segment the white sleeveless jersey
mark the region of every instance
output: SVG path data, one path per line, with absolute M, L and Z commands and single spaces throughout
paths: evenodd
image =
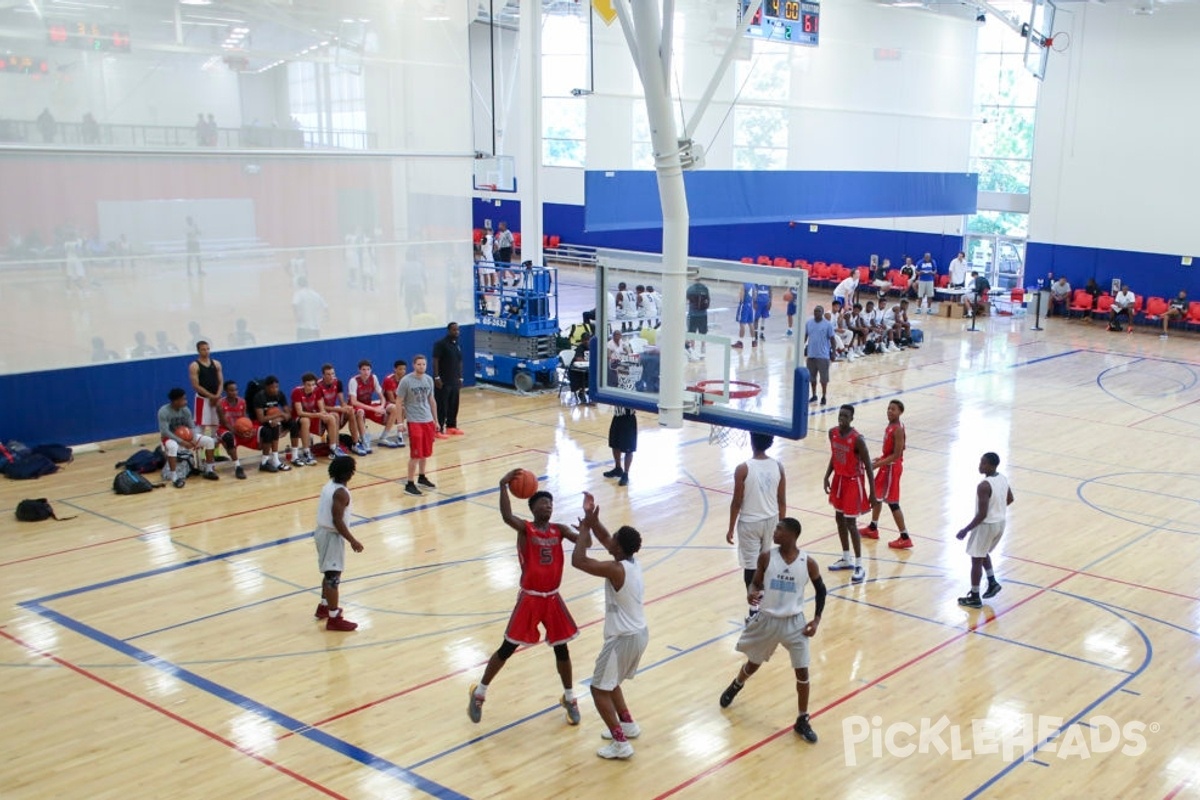
M 778 547 L 770 549 L 769 563 L 764 575 L 764 594 L 760 604 L 760 612 L 768 616 L 779 618 L 792 617 L 803 613 L 805 590 L 809 580 L 806 553 L 801 549 L 795 560 L 789 565 L 783 558 Z
M 739 520 L 750 522 L 779 517 L 778 490 L 781 477 L 781 468 L 779 462 L 772 458 L 760 459 L 752 458 L 745 462 L 747 470 L 744 486 L 742 502 L 739 512 Z
M 1007 478 L 999 473 L 984 478 L 991 486 L 992 492 L 983 522 L 988 523 L 1001 522 L 1005 520 L 1009 485 Z
M 640 632 L 646 628 L 644 609 L 644 586 L 642 568 L 635 559 L 631 558 L 621 562 L 624 569 L 625 576 L 621 591 L 615 591 L 610 581 L 605 581 L 605 607 L 606 611 L 603 635 L 607 638 Z
M 319 499 L 317 518 L 317 527 L 336 530 L 333 519 L 333 508 L 334 496 L 338 489 L 346 487 L 330 479 L 322 489 Z M 344 512 L 344 519 L 348 518 L 351 512 L 351 507 L 349 499 Z

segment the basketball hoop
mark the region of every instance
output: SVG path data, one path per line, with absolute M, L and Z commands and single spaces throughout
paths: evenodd
M 752 382 L 742 381 L 728 381 L 728 393 L 725 389 L 727 381 L 716 379 L 702 381 L 688 387 L 688 391 L 696 393 L 700 405 L 713 405 L 717 399 L 708 399 L 708 396 L 730 400 L 746 400 L 757 396 L 761 391 L 761 385 Z M 748 440 L 748 430 L 713 423 L 710 427 L 709 444 L 727 448 L 731 446 L 744 447 Z

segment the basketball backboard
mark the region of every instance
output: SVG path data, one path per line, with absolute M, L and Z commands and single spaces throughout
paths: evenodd
M 1050 49 L 1048 40 L 1052 38 L 1056 9 L 1054 0 L 1032 0 L 1030 18 L 1026 32 L 1024 62 L 1028 71 L 1039 79 L 1044 79 Z
M 807 434 L 808 374 L 802 365 L 803 327 L 813 310 L 806 305 L 807 271 L 797 269 L 770 267 L 702 258 L 688 258 L 688 295 L 669 305 L 659 298 L 663 289 L 661 255 L 602 249 L 597 252 L 598 265 L 596 338 L 593 345 L 592 396 L 602 402 L 657 413 L 660 396 L 659 374 L 663 360 L 673 358 L 683 360 L 685 419 L 716 425 L 798 439 Z M 656 346 L 661 325 L 680 325 L 685 331 L 686 350 L 678 353 L 665 353 Z M 789 327 L 785 294 L 791 292 L 795 312 Z M 764 332 L 760 340 L 754 336 L 757 326 Z

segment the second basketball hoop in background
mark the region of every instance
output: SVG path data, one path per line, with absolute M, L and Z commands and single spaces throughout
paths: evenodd
M 529 499 L 538 489 L 538 481 L 536 475 L 532 472 L 521 468 L 514 477 L 508 484 L 509 490 L 513 496 L 522 499 Z

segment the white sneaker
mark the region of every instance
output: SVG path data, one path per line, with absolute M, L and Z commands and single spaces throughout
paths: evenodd
M 840 558 L 828 567 L 829 570 L 833 571 L 854 570 L 854 564 L 844 558 Z
M 851 579 L 853 583 L 862 583 L 865 579 L 865 569 L 860 565 L 853 567 L 852 575 Z
M 634 754 L 634 750 L 631 744 L 627 741 L 622 742 L 612 741 L 607 745 L 597 750 L 597 755 L 602 758 L 609 759 L 628 759 Z
M 372 438 L 369 432 L 363 431 L 362 443 L 364 450 L 368 453 L 373 453 L 372 442 Z
M 641 729 L 636 721 L 627 723 L 622 721 L 621 726 L 625 736 L 629 739 L 634 739 L 640 737 Z M 612 734 L 610 730 L 606 729 L 601 732 L 601 738 L 608 740 L 612 740 Z

